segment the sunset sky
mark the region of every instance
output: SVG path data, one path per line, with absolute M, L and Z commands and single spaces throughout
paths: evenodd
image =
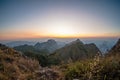
M 53 37 L 57 38 L 86 37 L 120 37 L 120 0 L 0 0 L 0 40 L 20 39 L 27 38 L 40 38 Z

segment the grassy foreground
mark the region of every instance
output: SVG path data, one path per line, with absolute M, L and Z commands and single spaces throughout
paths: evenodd
M 67 64 L 62 65 L 60 68 L 62 71 L 66 80 L 71 80 L 75 79 L 84 80 L 120 80 L 120 57 L 118 54 L 117 56 L 113 56 L 101 58 L 98 56 L 97 56 L 93 59 L 92 59 L 81 61 L 74 62 Z

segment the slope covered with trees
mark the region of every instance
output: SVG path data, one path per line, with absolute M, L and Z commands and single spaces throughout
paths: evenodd
M 101 54 L 100 50 L 96 47 L 96 45 L 92 43 L 90 44 L 86 44 L 82 43 L 78 38 L 77 40 L 72 42 L 61 48 L 57 50 L 52 54 L 51 55 L 51 56 L 56 57 L 60 60 L 65 61 L 71 60 L 74 61 L 85 59 L 90 58 L 92 58 L 96 55 L 101 55 Z

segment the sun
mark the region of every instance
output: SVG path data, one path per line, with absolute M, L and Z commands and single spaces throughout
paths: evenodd
M 67 35 L 72 34 L 70 30 L 68 29 L 70 28 L 64 27 L 56 27 L 57 29 L 56 28 L 56 33 L 60 35 Z
M 77 35 L 77 31 L 74 24 L 76 24 L 71 20 L 60 18 L 54 18 L 50 20 L 48 18 L 48 21 L 46 21 L 47 23 L 43 25 L 46 27 L 46 31 L 45 34 L 46 32 L 48 36 L 53 37 L 70 37 L 75 36 L 76 33 Z
M 66 37 L 70 36 L 74 34 L 74 32 L 71 26 L 65 25 L 56 25 L 58 26 L 54 26 L 52 29 L 52 33 L 56 36 L 61 37 Z

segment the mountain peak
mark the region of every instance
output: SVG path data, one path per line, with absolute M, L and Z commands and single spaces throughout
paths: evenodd
M 61 48 L 56 50 L 53 54 L 53 56 L 57 56 L 62 62 L 64 59 L 65 62 L 69 60 L 70 59 L 72 59 L 74 62 L 74 60 L 78 60 L 82 59 L 91 58 L 99 54 L 102 54 L 97 52 L 101 52 L 100 51 L 95 44 L 91 43 L 92 44 L 83 44 L 82 41 L 81 41 L 78 39 L 74 41 Z
M 77 39 L 71 43 L 78 43 L 83 44 L 83 43 L 80 39 Z
M 51 39 L 48 40 L 48 41 L 40 43 L 36 43 L 36 45 L 34 47 L 39 50 L 48 50 L 49 52 L 50 53 L 57 49 L 58 47 L 57 42 L 55 40 Z
M 67 46 L 75 44 L 79 44 L 83 45 L 85 44 L 81 41 L 79 40 L 81 39 L 75 39 L 77 40 L 73 41 L 68 44 L 65 45 Z
M 52 39 L 50 39 L 46 42 L 51 43 L 56 43 L 56 41 Z
M 80 39 L 75 40 L 78 42 L 80 42 Z

